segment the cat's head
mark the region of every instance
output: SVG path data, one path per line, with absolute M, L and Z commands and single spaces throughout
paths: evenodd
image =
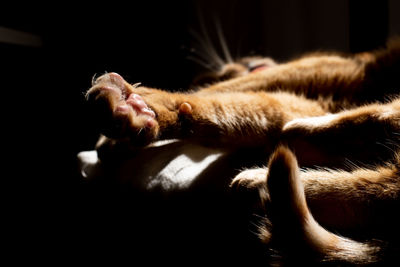
M 220 68 L 220 69 L 216 71 L 212 71 L 200 74 L 194 79 L 193 84 L 197 86 L 202 86 L 211 84 L 247 75 L 251 73 L 270 68 L 276 66 L 277 64 L 272 58 L 264 57 L 260 57 L 255 56 L 251 57 L 245 57 L 231 63 L 227 63 Z

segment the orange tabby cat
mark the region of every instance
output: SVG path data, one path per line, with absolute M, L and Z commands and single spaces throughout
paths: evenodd
M 382 245 L 368 243 L 360 233 L 369 232 L 376 234 L 367 238 L 389 239 L 397 235 L 397 217 L 393 214 L 399 206 L 400 181 L 397 156 L 400 112 L 400 100 L 397 96 L 399 84 L 397 77 L 400 73 L 400 42 L 392 41 L 384 49 L 352 55 L 315 53 L 279 65 L 269 59 L 262 60 L 251 58 L 228 65 L 219 73 L 202 77 L 206 81 L 219 81 L 195 91 L 184 93 L 173 93 L 126 82 L 120 75 L 113 73 L 106 74 L 96 79 L 87 94 L 87 99 L 96 112 L 96 119 L 103 134 L 110 139 L 103 139 L 100 149 L 107 147 L 107 151 L 135 146 L 143 146 L 160 139 L 181 138 L 209 145 L 227 147 L 263 147 L 272 154 L 267 168 L 245 170 L 232 181 L 232 188 L 252 190 L 259 192 L 259 204 L 265 211 L 266 223 L 261 227 L 260 236 L 262 241 L 279 249 L 288 263 L 310 262 L 315 263 L 328 262 L 352 264 L 367 264 L 381 260 L 383 253 Z M 360 241 L 339 236 L 326 229 L 342 230 Z M 320 167 L 300 171 L 298 165 L 305 167 Z

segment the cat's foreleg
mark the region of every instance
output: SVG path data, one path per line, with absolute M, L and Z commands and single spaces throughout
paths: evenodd
M 104 135 L 121 140 L 128 140 L 137 145 L 144 145 L 158 139 L 177 138 L 183 138 L 197 140 L 215 145 L 255 146 L 272 144 L 278 138 L 282 127 L 285 123 L 294 118 L 315 114 L 324 114 L 324 110 L 316 102 L 292 95 L 280 93 L 250 92 L 230 92 L 206 95 L 194 93 L 174 93 L 129 84 L 119 74 L 111 73 L 99 77 L 87 93 L 87 97 L 94 110 L 93 114 Z
M 393 158 L 394 151 L 398 149 L 398 143 L 400 128 L 400 100 L 395 98 L 392 102 L 385 104 L 373 104 L 333 114 L 295 119 L 285 124 L 282 133 L 282 138 L 297 156 L 301 166 L 307 165 L 308 166 L 316 165 L 320 166 L 341 167 L 349 164 L 375 164 L 384 162 Z
M 266 92 L 277 91 L 284 91 L 304 95 L 310 98 L 316 99 L 320 97 L 333 97 L 337 100 L 353 99 L 355 95 L 361 91 L 365 76 L 365 70 L 366 62 L 355 60 L 352 58 L 342 57 L 338 55 L 310 55 L 296 60 L 281 64 L 265 70 L 249 74 L 244 76 L 218 83 L 203 89 L 199 93 L 209 94 L 215 92 L 235 92 L 262 91 Z

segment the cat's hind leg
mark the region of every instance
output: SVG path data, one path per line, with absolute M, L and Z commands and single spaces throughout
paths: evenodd
M 313 258 L 323 261 L 329 261 L 355 264 L 360 263 L 364 264 L 376 261 L 377 248 L 373 246 L 336 235 L 323 228 L 314 218 L 309 209 L 306 200 L 303 184 L 300 178 L 300 173 L 295 156 L 291 151 L 284 147 L 279 147 L 270 159 L 267 178 L 267 185 L 269 193 L 270 202 L 269 209 L 269 215 L 272 225 L 272 238 L 283 244 L 284 248 L 289 248 L 288 254 L 293 253 L 299 255 L 309 254 Z
M 280 146 L 272 155 L 267 168 L 247 170 L 238 175 L 232 182 L 232 187 L 238 188 L 244 187 L 248 190 L 258 191 L 260 204 L 264 207 L 267 221 L 259 227 L 259 236 L 264 243 L 281 254 L 283 261 L 289 264 L 326 262 L 346 264 L 366 264 L 375 262 L 381 249 L 373 244 L 360 242 L 334 234 L 320 225 L 314 217 L 309 207 L 310 201 L 313 209 L 318 211 L 317 219 L 336 218 L 334 224 L 348 228 L 354 228 L 367 220 L 366 216 L 353 216 L 371 205 L 372 198 L 368 199 L 366 195 L 376 193 L 378 198 L 385 194 L 376 190 L 380 183 L 384 183 L 390 173 L 395 175 L 395 170 L 388 168 L 380 171 L 356 171 L 352 173 L 337 171 L 314 171 L 300 172 L 295 155 L 288 148 Z M 351 198 L 352 190 L 365 197 Z M 350 215 L 354 217 L 353 222 L 348 221 Z M 326 203 L 330 198 L 333 204 Z M 360 184 L 367 183 L 365 188 Z M 344 209 L 348 213 L 343 213 Z M 336 228 L 331 223 L 331 227 Z

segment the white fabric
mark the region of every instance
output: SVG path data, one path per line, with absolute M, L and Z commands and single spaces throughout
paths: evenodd
M 112 179 L 116 179 L 122 182 L 131 183 L 135 188 L 146 190 L 153 190 L 157 189 L 167 192 L 175 191 L 190 190 L 194 183 L 201 184 L 200 178 L 202 173 L 212 164 L 223 159 L 224 152 L 220 150 L 193 144 L 189 144 L 174 140 L 163 141 L 157 142 L 150 146 L 142 149 L 127 159 L 114 165 L 107 165 L 108 174 L 112 173 Z M 105 163 L 100 162 L 96 151 L 83 151 L 78 154 L 78 160 L 82 177 L 91 180 L 96 178 L 104 174 Z

